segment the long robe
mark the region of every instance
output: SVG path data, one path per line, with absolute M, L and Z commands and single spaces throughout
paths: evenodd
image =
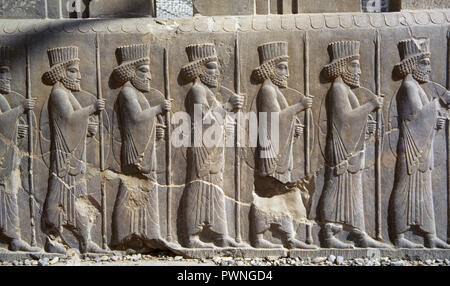
M 219 124 L 223 132 L 223 126 L 212 112 L 214 111 L 223 113 L 220 104 L 215 98 L 211 90 L 205 86 L 197 83 L 190 90 L 185 101 L 186 109 L 191 116 L 193 126 L 192 131 L 191 143 L 198 142 L 202 142 L 200 148 L 193 145 L 187 149 L 187 184 L 183 193 L 182 201 L 183 217 L 187 235 L 192 235 L 200 233 L 205 227 L 217 234 L 227 235 L 227 231 L 225 207 L 225 199 L 222 187 L 223 182 L 224 164 L 224 148 L 220 146 L 206 147 L 202 138 L 193 139 L 201 132 L 194 132 L 194 105 L 198 104 L 202 106 L 201 116 L 203 132 L 210 126 L 202 122 L 207 117 L 211 119 L 211 124 Z M 223 133 L 215 136 L 224 136 Z
M 85 178 L 86 168 L 86 140 L 89 117 L 87 116 L 76 115 L 73 113 L 83 108 L 71 92 L 54 86 L 48 102 L 48 110 L 50 122 L 51 134 L 51 159 L 50 174 L 47 197 L 44 209 L 44 216 L 47 224 L 51 227 L 60 228 L 65 225 L 77 228 L 88 226 L 88 218 L 82 206 L 77 203 L 80 197 L 87 196 L 87 186 Z
M 328 131 L 326 145 L 326 155 L 327 163 L 325 173 L 325 182 L 321 199 L 319 203 L 319 209 L 321 220 L 325 222 L 332 222 L 345 224 L 361 230 L 365 231 L 362 176 L 362 170 L 364 169 L 365 155 L 365 144 L 366 124 L 370 111 L 369 109 L 363 110 L 357 98 L 353 92 L 342 83 L 338 84 L 334 83 L 327 96 Z
M 136 236 L 145 240 L 156 239 L 160 237 L 159 224 L 158 199 L 158 189 L 156 185 L 156 148 L 155 144 L 157 115 L 142 120 L 132 115 L 148 110 L 151 106 L 143 94 L 127 83 L 119 95 L 119 114 L 121 127 L 122 141 L 121 161 L 122 165 L 122 171 L 125 175 L 137 178 L 144 179 L 138 184 L 131 182 L 130 184 L 125 180 L 121 182 L 117 199 L 115 204 L 113 220 L 113 241 L 118 244 L 129 237 Z
M 433 143 L 435 135 L 435 128 L 437 119 L 438 103 L 434 100 L 430 100 L 420 85 L 414 80 L 407 81 L 409 82 L 404 81 L 397 95 L 400 126 L 400 133 L 397 151 L 398 156 L 397 160 L 394 189 L 392 195 L 392 206 L 393 228 L 395 234 L 400 234 L 410 229 L 411 226 L 416 226 L 426 233 L 435 233 L 435 223 L 432 188 L 432 171 L 434 167 L 433 148 Z
M 267 79 L 261 88 L 257 96 L 258 118 L 259 123 L 258 148 L 258 177 L 255 182 L 255 193 L 252 207 L 254 218 L 254 225 L 256 233 L 261 233 L 268 229 L 272 224 L 278 226 L 280 230 L 290 234 L 294 231 L 292 222 L 292 218 L 298 221 L 306 220 L 306 210 L 301 197 L 300 191 L 297 185 L 299 183 L 292 180 L 291 175 L 293 168 L 293 147 L 295 143 L 295 125 L 298 120 L 295 115 L 289 115 L 282 112 L 289 107 L 287 101 L 281 91 Z M 275 119 L 271 113 L 277 113 L 279 117 L 279 126 L 275 126 L 278 130 L 278 134 L 279 146 L 277 147 L 272 129 L 272 123 Z M 261 112 L 267 113 L 267 124 L 262 122 Z
M 4 95 L 0 94 L 0 107 L 1 111 L 0 116 L 0 230 L 3 235 L 12 239 L 20 237 L 20 232 L 18 206 L 17 197 L 20 184 L 19 156 L 16 144 L 17 129 L 19 117 L 22 114 L 18 108 L 11 109 L 10 105 Z

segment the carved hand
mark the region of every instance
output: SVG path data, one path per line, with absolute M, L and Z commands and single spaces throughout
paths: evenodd
M 245 95 L 233 95 L 230 99 L 230 101 L 234 110 L 239 110 L 243 108 L 245 100 Z
M 373 99 L 372 100 L 372 104 L 374 105 L 374 109 L 378 109 L 383 107 L 384 99 L 384 98 L 380 96 L 381 97 L 377 97 Z
M 313 98 L 309 96 L 305 96 L 301 101 L 301 103 L 304 107 L 306 109 L 311 108 L 313 103 Z
M 162 113 L 163 112 L 167 112 L 171 110 L 171 103 L 172 99 L 170 100 L 164 100 L 164 102 L 160 105 Z
M 367 125 L 367 130 L 368 134 L 375 134 L 377 126 L 377 122 L 374 120 L 369 119 Z
M 157 124 L 156 127 L 156 140 L 162 140 L 165 136 L 165 130 L 166 126 L 162 124 Z
M 90 137 L 95 136 L 97 134 L 98 130 L 98 123 L 89 123 L 88 126 L 88 133 Z
M 96 111 L 103 111 L 105 109 L 105 105 L 106 105 L 105 99 L 98 99 L 96 102 L 95 107 Z
M 32 98 L 30 99 L 26 99 L 23 106 L 25 111 L 31 110 L 34 109 L 36 101 L 36 98 Z
M 441 130 L 445 128 L 446 121 L 446 117 L 442 116 L 438 116 L 437 121 L 437 130 Z
M 27 125 L 19 124 L 18 127 L 18 137 L 19 139 L 23 139 L 23 138 L 27 137 L 28 133 L 28 127 Z
M 296 123 L 295 126 L 295 137 L 299 137 L 303 135 L 304 129 L 305 126 L 299 123 Z

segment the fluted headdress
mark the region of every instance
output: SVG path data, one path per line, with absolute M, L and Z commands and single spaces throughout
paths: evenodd
M 202 44 L 190 45 L 186 47 L 186 51 L 189 61 L 189 63 L 183 66 L 181 71 L 185 79 L 189 81 L 195 80 L 203 71 L 203 66 L 207 63 L 211 61 L 218 61 L 215 45 L 211 43 Z
M 129 45 L 120 47 L 116 50 L 116 54 L 120 65 L 113 70 L 113 76 L 121 85 L 130 80 L 134 77 L 136 68 L 142 65 L 150 65 L 150 46 L 147 44 L 136 44 L 134 45 Z
M 268 78 L 270 78 L 270 76 L 274 71 L 277 63 L 281 61 L 285 61 L 289 59 L 288 52 L 288 42 L 271 42 L 262 45 L 258 47 L 258 51 L 260 60 L 260 66 L 254 70 L 253 75 L 257 81 L 263 81 Z
M 328 47 L 329 47 L 331 55 L 331 63 L 325 66 L 325 70 L 329 77 L 333 79 L 341 75 L 346 69 L 348 62 L 355 60 L 360 58 L 360 41 L 338 41 L 330 43 Z
M 43 80 L 45 84 L 52 85 L 61 80 L 64 75 L 64 67 L 75 62 L 79 62 L 80 60 L 78 57 L 78 47 L 71 46 L 69 47 L 61 47 L 49 49 L 47 51 L 49 61 L 50 65 L 50 70 L 43 75 Z
M 406 39 L 399 42 L 398 47 L 400 55 L 402 61 L 399 64 L 395 65 L 399 72 L 403 77 L 412 72 L 412 70 L 416 68 L 418 61 L 423 58 L 429 57 L 431 56 L 430 45 L 430 40 L 427 38 L 409 38 L 411 39 Z
M 1 48 L 0 46 L 0 65 L 10 65 L 10 48 L 6 46 L 2 46 Z

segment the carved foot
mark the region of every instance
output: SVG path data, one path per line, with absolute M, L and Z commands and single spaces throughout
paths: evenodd
M 428 248 L 437 248 L 446 249 L 450 249 L 450 245 L 441 240 L 436 236 L 431 236 L 433 237 L 426 238 L 425 241 L 425 246 Z
M 85 253 L 103 253 L 107 254 L 108 253 L 112 253 L 108 250 L 105 250 L 99 247 L 98 245 L 91 241 L 90 240 L 87 244 L 86 249 L 82 252 Z
M 205 243 L 201 241 L 198 237 L 194 237 L 196 238 L 190 238 L 187 244 L 187 247 L 190 248 L 214 248 L 214 245 L 210 243 Z
M 325 239 L 325 247 L 328 248 L 347 249 L 354 249 L 354 245 L 353 244 L 341 242 L 341 241 L 334 237 L 329 238 Z
M 216 245 L 220 247 L 244 247 L 248 246 L 247 244 L 243 243 L 238 243 L 232 239 L 228 236 L 220 236 L 215 242 Z
M 394 243 L 397 248 L 424 248 L 424 246 L 423 245 L 414 243 L 408 240 L 403 237 L 399 238 L 397 238 Z
M 318 247 L 314 245 L 310 245 L 299 240 L 292 238 L 286 240 L 286 247 L 289 249 L 299 248 L 302 249 L 317 249 Z
M 62 244 L 55 241 L 53 241 L 49 238 L 48 237 L 46 242 L 45 249 L 45 250 L 50 253 L 54 253 L 67 254 L 67 250 L 65 248 Z
M 10 250 L 12 251 L 16 251 L 35 252 L 40 252 L 41 250 L 40 248 L 32 247 L 30 246 L 22 240 L 20 239 L 13 239 L 10 243 Z
M 357 243 L 358 247 L 367 248 L 390 248 L 392 247 L 388 244 L 378 241 L 377 241 L 367 235 L 367 234 L 363 234 L 362 237 L 357 240 Z
M 270 249 L 278 248 L 282 248 L 282 246 L 277 244 L 274 244 L 266 240 L 261 238 L 256 238 L 253 244 L 253 245 L 255 248 Z
M 145 243 L 149 248 L 156 249 L 164 249 L 166 250 L 177 249 L 181 247 L 177 244 L 169 242 L 161 238 L 159 239 L 155 239 Z

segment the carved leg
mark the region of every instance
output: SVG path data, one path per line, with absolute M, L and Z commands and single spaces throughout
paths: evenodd
M 264 239 L 263 236 L 264 233 L 258 233 L 260 234 L 256 234 L 256 236 L 253 242 L 253 247 L 258 248 L 270 248 L 268 249 L 275 248 L 282 248 L 282 246 L 278 244 L 274 244 Z
M 418 244 L 414 243 L 404 238 L 404 234 L 398 234 L 395 239 L 394 242 L 395 246 L 398 248 L 422 248 L 425 246 Z
M 214 245 L 210 243 L 205 243 L 201 241 L 198 234 L 196 235 L 191 235 L 188 240 L 187 247 L 190 248 L 214 248 Z
M 22 240 L 18 238 L 14 238 L 16 239 L 12 239 L 10 243 L 10 250 L 14 251 L 18 251 L 35 252 L 40 252 L 41 250 L 41 249 L 29 246 L 29 245 Z
M 437 248 L 446 249 L 450 249 L 450 245 L 446 243 L 440 239 L 434 234 L 427 234 L 425 237 L 425 246 L 428 248 Z
M 318 247 L 314 245 L 310 245 L 299 240 L 295 239 L 294 234 L 290 233 L 291 234 L 286 234 L 284 241 L 285 244 L 288 249 L 298 248 L 303 249 L 317 249 Z
M 335 236 L 338 233 L 342 230 L 342 226 L 338 226 L 331 224 L 326 224 L 325 227 L 325 238 L 324 243 L 326 248 L 350 249 L 352 249 L 355 247 L 352 244 L 339 241 Z
M 355 233 L 358 238 L 357 239 L 357 243 L 358 247 L 367 248 L 391 248 L 391 246 L 385 243 L 381 242 L 375 240 L 369 236 L 364 232 L 357 230 L 352 231 Z
M 66 254 L 67 252 L 67 251 L 63 245 L 55 240 L 55 238 L 50 237 L 52 236 L 47 236 L 46 244 L 45 246 L 45 250 L 50 253 L 55 253 Z
M 90 233 L 90 228 L 86 225 L 88 224 L 82 224 L 81 227 L 80 231 L 81 241 L 80 246 L 81 244 L 80 251 L 82 253 L 110 253 L 109 249 L 105 250 L 100 247 L 95 243 L 92 241 Z

